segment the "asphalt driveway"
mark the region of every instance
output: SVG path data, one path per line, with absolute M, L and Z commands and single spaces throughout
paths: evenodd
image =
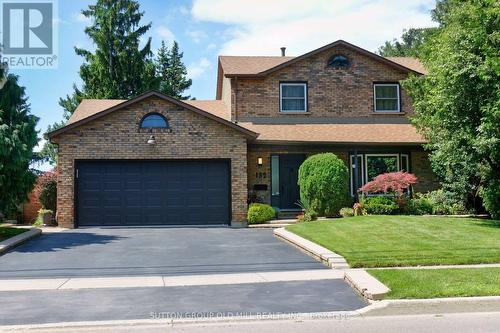
M 0 257 L 0 279 L 25 278 L 88 277 L 150 275 L 180 275 L 304 270 L 328 268 L 289 245 L 275 238 L 270 230 L 215 228 L 83 228 L 55 233 L 45 234 L 18 247 Z

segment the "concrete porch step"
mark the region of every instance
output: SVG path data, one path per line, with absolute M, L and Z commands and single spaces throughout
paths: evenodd
M 301 210 L 297 209 L 299 210 L 283 210 L 278 213 L 278 220 L 295 220 L 297 216 L 301 213 Z

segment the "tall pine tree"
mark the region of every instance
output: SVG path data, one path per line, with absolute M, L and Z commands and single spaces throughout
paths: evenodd
M 189 88 L 192 84 L 192 80 L 187 78 L 187 72 L 186 67 L 182 61 L 183 56 L 183 52 L 180 52 L 178 44 L 175 40 L 171 49 L 168 49 L 163 40 L 155 60 L 156 74 L 159 81 L 159 91 L 166 95 L 179 99 L 189 99 L 191 96 L 184 96 L 183 92 Z
M 30 170 L 29 166 L 34 157 L 33 149 L 36 145 L 38 141 L 35 127 L 39 119 L 31 114 L 25 93 L 25 88 L 18 85 L 18 77 L 9 73 L 4 69 L 0 69 L 0 82 L 4 84 L 0 89 L 0 212 L 7 215 L 15 211 L 18 205 L 24 201 L 33 187 L 36 177 L 34 173 Z
M 72 95 L 60 99 L 59 103 L 64 109 L 67 116 L 71 115 L 82 98 L 128 99 L 155 87 L 155 75 L 151 57 L 151 38 L 149 38 L 144 47 L 140 48 L 140 38 L 151 28 L 151 23 L 144 25 L 139 25 L 144 13 L 139 10 L 139 2 L 132 0 L 97 0 L 96 4 L 89 5 L 88 9 L 82 11 L 83 15 L 91 20 L 92 24 L 85 29 L 85 33 L 93 42 L 96 47 L 95 52 L 75 47 L 76 54 L 84 58 L 84 62 L 80 68 L 80 76 L 83 82 L 83 86 L 81 90 L 76 89 Z

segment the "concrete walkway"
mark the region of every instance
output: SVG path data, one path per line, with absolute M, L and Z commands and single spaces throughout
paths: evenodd
M 43 279 L 22 279 L 0 280 L 0 291 L 57 290 L 99 289 L 102 288 L 136 288 L 159 287 L 198 286 L 263 283 L 276 282 L 325 280 L 343 279 L 344 273 L 340 271 L 328 270 L 305 270 L 301 271 L 273 272 L 260 272 L 228 274 L 198 275 L 170 276 L 136 276 L 114 277 L 67 278 Z

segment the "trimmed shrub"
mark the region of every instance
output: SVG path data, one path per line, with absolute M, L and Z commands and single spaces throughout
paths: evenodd
M 349 202 L 348 187 L 348 169 L 344 162 L 335 155 L 331 153 L 324 153 L 311 156 L 304 161 L 299 170 L 298 183 L 300 187 L 300 193 L 301 201 L 304 203 L 319 215 L 330 217 L 338 216 L 339 210 Z
M 399 208 L 397 204 L 390 197 L 384 196 L 374 196 L 372 197 L 364 198 L 362 204 L 368 214 L 379 215 L 391 215 L 399 213 Z
M 350 217 L 354 216 L 354 210 L 353 208 L 345 207 L 341 209 L 340 208 L 339 214 L 343 217 Z
M 258 203 L 252 203 L 249 207 L 247 215 L 247 219 L 249 224 L 257 224 L 266 222 L 273 219 L 275 216 L 275 211 L 270 205 Z

